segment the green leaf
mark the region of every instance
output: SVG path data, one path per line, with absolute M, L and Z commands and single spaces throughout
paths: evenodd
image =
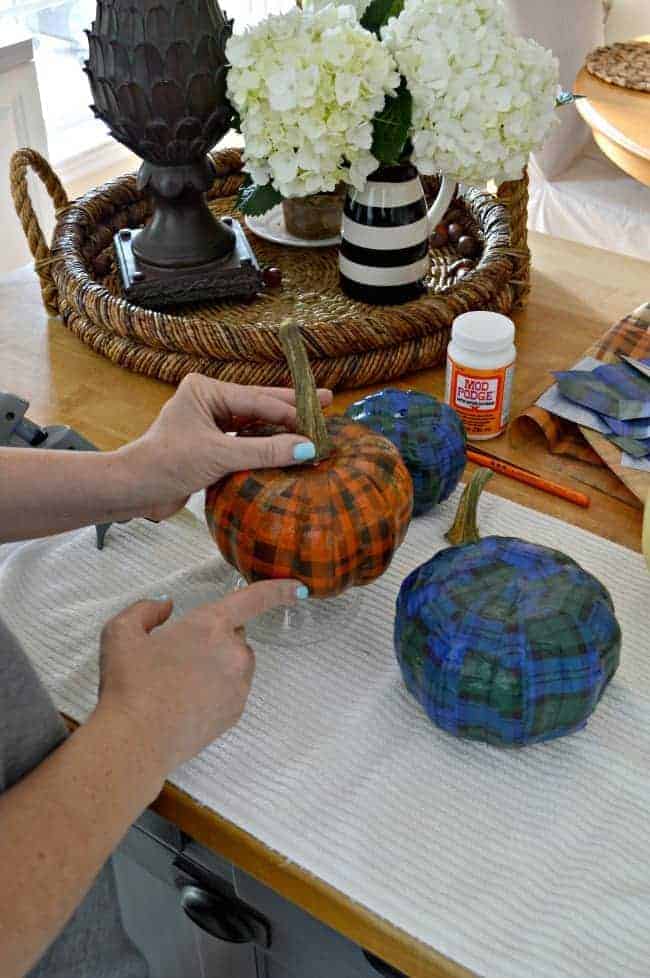
M 409 139 L 409 133 L 412 117 L 412 98 L 403 77 L 399 88 L 395 96 L 388 96 L 381 112 L 376 114 L 373 121 L 373 139 L 371 152 L 381 163 L 389 165 L 398 163 L 402 158 Z
M 258 216 L 265 213 L 283 201 L 283 196 L 269 183 L 265 185 L 254 185 L 248 176 L 237 194 L 236 207 L 241 213 L 251 216 Z
M 404 0 L 371 0 L 362 17 L 360 23 L 365 29 L 378 35 L 381 27 L 385 25 L 392 16 L 397 17 L 402 11 L 404 4 Z

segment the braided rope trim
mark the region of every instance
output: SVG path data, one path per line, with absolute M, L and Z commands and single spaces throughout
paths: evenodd
M 512 280 L 516 287 L 516 296 L 515 309 L 523 306 L 530 291 L 531 254 L 528 245 L 528 235 L 527 230 L 529 195 L 529 172 L 525 170 L 522 179 L 514 182 L 506 182 L 500 185 L 497 192 L 497 198 L 507 207 L 510 217 L 510 235 L 511 245 L 516 262 Z
M 10 167 L 10 188 L 16 212 L 25 233 L 30 250 L 35 260 L 34 266 L 40 281 L 42 297 L 47 312 L 52 315 L 58 315 L 58 288 L 53 279 L 53 263 L 59 259 L 51 255 L 31 201 L 27 180 L 27 173 L 30 168 L 39 176 L 52 200 L 57 214 L 68 207 L 68 198 L 60 181 L 45 158 L 35 150 L 24 148 L 16 151 L 11 158 Z

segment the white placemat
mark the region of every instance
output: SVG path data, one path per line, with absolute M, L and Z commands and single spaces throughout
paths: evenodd
M 621 667 L 585 732 L 547 744 L 512 752 L 459 741 L 435 729 L 403 688 L 392 648 L 393 607 L 399 583 L 412 568 L 442 547 L 456 499 L 442 505 L 435 516 L 416 520 L 387 574 L 360 594 L 364 604 L 343 638 L 291 652 L 270 646 L 258 649 L 255 687 L 241 725 L 180 770 L 171 779 L 182 789 L 373 911 L 486 978 L 649 978 L 650 964 L 650 579 L 640 556 L 566 524 L 487 494 L 480 503 L 482 532 L 515 535 L 561 548 L 609 586 L 624 633 Z M 101 624 L 118 609 L 144 595 L 168 593 L 185 605 L 213 579 L 223 582 L 226 571 L 201 521 L 187 511 L 165 525 L 137 522 L 112 528 L 104 552 L 95 551 L 92 528 L 5 551 L 0 570 L 0 612 L 18 635 L 60 708 L 81 721 L 93 707 L 97 680 L 97 642 Z

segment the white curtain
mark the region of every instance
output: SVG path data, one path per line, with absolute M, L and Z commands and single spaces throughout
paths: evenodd
M 504 0 L 512 29 L 519 34 L 533 38 L 543 46 L 551 49 L 560 62 L 560 78 L 563 88 L 573 91 L 575 78 L 589 51 L 604 43 L 604 12 L 601 0 Z M 572 105 L 560 111 L 560 122 L 541 150 L 534 155 L 536 164 L 547 179 L 554 179 L 566 170 L 583 149 L 589 137 L 589 130 Z
M 294 4 L 294 0 L 220 0 L 221 7 L 230 17 L 234 18 L 236 27 L 240 28 L 257 22 L 267 15 L 284 12 L 291 8 Z

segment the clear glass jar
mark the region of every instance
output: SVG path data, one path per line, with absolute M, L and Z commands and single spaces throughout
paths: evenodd
M 345 192 L 345 185 L 340 185 L 334 192 L 284 199 L 282 205 L 286 230 L 293 236 L 309 240 L 324 240 L 340 236 Z

